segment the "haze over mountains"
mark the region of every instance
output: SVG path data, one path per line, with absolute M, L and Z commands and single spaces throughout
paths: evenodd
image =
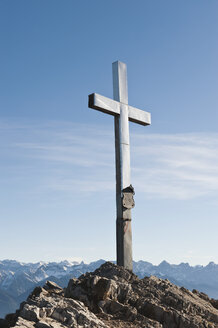
M 57 283 L 62 287 L 66 287 L 70 278 L 74 277 L 78 277 L 82 274 L 88 271 L 93 271 L 106 261 L 100 260 L 88 264 L 75 262 L 63 261 L 58 263 L 54 262 L 47 263 L 43 262 L 33 263 L 23 263 L 12 260 L 5 260 L 0 262 L 0 317 L 4 317 L 8 312 L 14 312 L 21 302 L 26 299 L 30 292 L 38 285 L 43 286 L 47 280 L 53 281 Z M 147 276 L 154 275 L 160 278 L 168 279 L 173 283 L 179 286 L 183 286 L 191 290 L 196 289 L 207 294 L 211 297 L 218 299 L 218 265 L 212 262 L 211 262 L 206 266 L 191 266 L 187 263 L 182 263 L 178 265 L 170 264 L 165 261 L 156 266 L 144 261 L 133 262 L 133 271 L 141 278 Z

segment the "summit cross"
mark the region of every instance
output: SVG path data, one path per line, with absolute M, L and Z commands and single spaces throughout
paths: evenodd
M 131 217 L 131 210 L 134 206 L 134 201 L 133 197 L 134 193 L 134 189 L 131 184 L 130 175 L 130 153 L 129 130 L 129 121 L 145 126 L 151 124 L 151 117 L 150 113 L 144 111 L 128 105 L 127 72 L 126 64 L 119 61 L 117 61 L 112 64 L 113 78 L 113 100 L 95 93 L 89 95 L 89 107 L 114 116 L 115 136 L 115 149 L 116 171 L 116 207 L 117 211 L 116 228 L 117 252 L 117 264 L 126 268 L 132 271 L 132 240 Z

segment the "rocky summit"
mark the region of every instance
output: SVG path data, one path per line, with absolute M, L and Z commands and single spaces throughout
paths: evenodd
M 171 283 L 167 280 L 160 279 L 153 276 L 140 279 L 133 273 L 121 267 L 115 265 L 107 261 L 98 269 L 91 273 L 82 274 L 79 278 L 74 278 L 69 281 L 67 288 L 63 289 L 56 284 L 49 281 L 42 287 L 36 287 L 25 302 L 21 303 L 20 308 L 16 313 L 7 315 L 4 320 L 0 320 L 0 328 L 16 327 L 29 328 L 36 328 L 93 327 L 100 328 L 119 327 L 174 328 L 209 328 L 218 327 L 218 301 L 210 298 L 205 294 L 195 291 L 191 292 L 183 287 L 179 287 Z

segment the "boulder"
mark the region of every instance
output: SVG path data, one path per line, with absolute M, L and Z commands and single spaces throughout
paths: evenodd
M 109 262 L 108 261 L 94 272 L 85 274 L 76 279 L 74 278 L 70 280 L 66 289 L 64 290 L 55 283 L 47 281 L 44 287 L 36 287 L 25 302 L 21 304 L 20 309 L 14 314 L 10 314 L 4 321 L 0 322 L 0 328 L 18 327 L 29 328 L 62 328 L 70 327 L 80 328 L 84 327 L 91 328 L 107 328 L 111 327 L 128 328 L 142 328 L 218 328 L 218 301 L 211 299 L 206 295 L 195 290 L 192 292 L 183 287 L 179 287 L 171 283 L 167 280 L 159 279 L 153 276 L 140 279 L 130 271 Z

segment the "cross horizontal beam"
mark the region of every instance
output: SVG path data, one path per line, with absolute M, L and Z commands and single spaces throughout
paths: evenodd
M 122 103 L 119 102 L 95 93 L 89 95 L 89 107 L 103 112 L 114 116 L 119 116 L 120 114 L 120 110 Z M 151 124 L 151 117 L 150 113 L 128 105 L 128 113 L 129 121 L 145 126 Z

